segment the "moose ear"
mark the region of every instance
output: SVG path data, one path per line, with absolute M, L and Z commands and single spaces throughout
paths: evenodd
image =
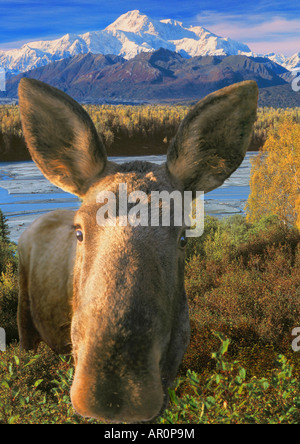
M 218 187 L 236 170 L 243 160 L 249 145 L 257 110 L 258 90 L 256 82 L 252 81 L 246 81 L 222 89 L 209 95 L 198 103 L 188 114 L 182 122 L 175 137 L 170 145 L 167 155 L 167 166 L 171 175 L 180 182 L 185 190 L 208 192 Z
M 81 196 L 85 194 L 94 178 L 102 173 L 105 167 L 107 157 L 105 149 L 88 114 L 77 102 L 61 91 L 37 80 L 22 78 L 19 87 L 19 99 L 21 118 L 25 139 L 32 158 L 43 173 L 52 183 L 69 192 Z

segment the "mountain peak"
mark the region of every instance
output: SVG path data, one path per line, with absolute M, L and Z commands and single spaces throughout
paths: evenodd
M 183 27 L 183 23 L 179 21 L 172 19 L 164 19 L 159 21 L 162 23 L 169 24 L 170 24 L 170 25 Z
M 115 21 L 104 30 L 109 30 L 111 31 L 116 30 L 135 33 L 143 31 L 145 32 L 151 23 L 149 17 L 142 13 L 138 10 L 132 10 L 122 15 Z

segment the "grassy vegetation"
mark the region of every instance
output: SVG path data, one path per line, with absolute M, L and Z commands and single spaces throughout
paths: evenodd
M 204 234 L 200 239 L 191 238 L 187 247 L 186 270 L 186 288 L 189 300 L 192 333 L 191 342 L 179 372 L 176 387 L 170 390 L 171 402 L 168 410 L 156 422 L 160 424 L 179 423 L 300 423 L 300 356 L 291 349 L 293 327 L 300 327 L 300 235 L 298 230 L 284 226 L 274 217 L 265 218 L 254 224 L 247 223 L 243 216 L 235 216 L 221 221 L 211 217 L 206 217 Z M 57 356 L 45 345 L 39 346 L 38 355 L 19 352 L 16 324 L 17 272 L 17 260 L 13 246 L 2 240 L 0 246 L 0 326 L 7 330 L 9 345 L 6 352 L 0 353 L 0 423 L 97 423 L 77 416 L 70 403 L 69 394 L 74 369 L 71 359 Z

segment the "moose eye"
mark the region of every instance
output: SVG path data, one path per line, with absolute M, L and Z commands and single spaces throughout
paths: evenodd
M 185 247 L 187 244 L 188 240 L 186 236 L 186 232 L 184 231 L 181 235 L 179 242 L 180 248 L 185 248 Z
M 83 234 L 81 230 L 76 230 L 76 236 L 78 241 L 81 242 L 83 241 Z

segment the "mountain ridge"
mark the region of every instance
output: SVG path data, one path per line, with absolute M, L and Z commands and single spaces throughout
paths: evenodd
M 50 84 L 64 91 L 80 102 L 87 103 L 167 103 L 196 101 L 216 90 L 234 83 L 246 80 L 255 80 L 258 84 L 263 100 L 259 105 L 288 107 L 300 105 L 300 95 L 292 91 L 290 83 L 284 77 L 290 74 L 286 69 L 268 59 L 242 55 L 228 56 L 200 56 L 187 59 L 175 52 L 162 48 L 156 51 L 138 54 L 135 58 L 127 60 L 119 56 L 111 55 L 80 54 L 12 77 L 7 81 L 7 91 L 0 94 L 1 98 L 17 98 L 18 83 L 22 77 L 34 78 Z

